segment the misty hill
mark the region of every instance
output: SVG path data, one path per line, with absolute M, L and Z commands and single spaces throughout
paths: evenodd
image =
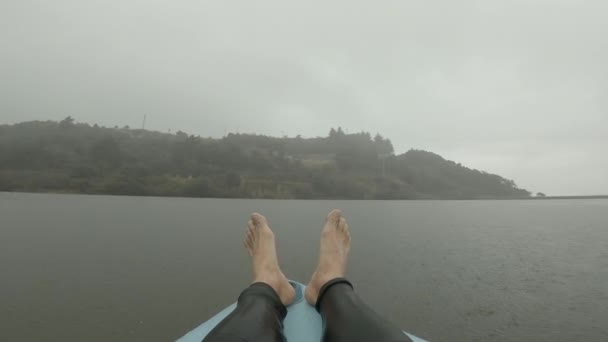
M 202 138 L 179 132 L 172 134 L 125 128 L 110 128 L 78 123 L 69 117 L 60 122 L 38 121 L 0 126 L 0 191 L 60 192 L 135 195 L 213 197 L 274 198 L 409 199 L 440 199 L 515 198 L 529 197 L 529 192 L 518 188 L 514 182 L 493 174 L 468 168 L 426 151 L 412 150 L 400 155 L 394 155 L 392 143 L 378 134 L 374 138 L 368 133 L 345 134 L 341 129 L 332 129 L 327 137 L 309 138 L 279 138 L 247 134 L 232 134 L 220 139 Z

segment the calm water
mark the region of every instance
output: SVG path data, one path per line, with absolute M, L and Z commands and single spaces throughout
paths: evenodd
M 306 282 L 316 262 L 319 232 L 325 213 L 333 207 L 342 208 L 350 223 L 353 241 L 350 275 L 358 292 L 374 307 L 406 330 L 433 341 L 608 341 L 608 200 L 545 201 L 373 201 L 282 201 L 183 199 L 89 196 L 9 194 L 0 192 L 0 304 L 0 341 L 170 341 L 180 336 L 234 300 L 249 279 L 248 260 L 240 242 L 248 212 L 264 212 L 276 233 L 282 268 L 289 277 Z

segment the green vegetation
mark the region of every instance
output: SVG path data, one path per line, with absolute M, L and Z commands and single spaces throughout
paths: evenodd
M 78 123 L 69 117 L 60 122 L 42 121 L 25 122 L 13 125 L 0 125 L 0 191 L 57 192 L 129 195 L 178 196 L 198 197 L 382 199 L 433 199 L 521 198 L 531 196 L 528 191 L 517 188 L 514 182 L 493 174 L 467 168 L 429 152 L 413 150 L 394 156 L 392 143 L 378 134 L 374 138 L 368 133 L 345 134 L 340 128 L 331 130 L 328 137 L 308 138 L 282 138 L 245 134 L 232 134 L 220 139 L 195 137 L 179 131 L 175 135 L 130 128 L 107 128 Z

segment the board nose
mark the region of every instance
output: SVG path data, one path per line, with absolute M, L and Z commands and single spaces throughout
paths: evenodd
M 295 296 L 293 302 L 288 305 L 293 305 L 303 300 L 304 298 L 304 291 L 305 287 L 304 285 L 300 283 L 295 281 L 289 280 L 289 282 L 294 289 L 295 291 Z

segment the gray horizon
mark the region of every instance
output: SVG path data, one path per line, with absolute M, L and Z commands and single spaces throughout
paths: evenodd
M 397 154 L 413 148 L 431 151 L 472 168 L 483 170 L 514 180 L 520 187 L 553 195 L 608 194 L 608 63 L 608 2 L 593 0 L 436 1 L 384 1 L 379 3 L 325 2 L 286 3 L 279 0 L 250 2 L 173 2 L 129 0 L 100 2 L 59 0 L 50 2 L 9 0 L 0 3 L 0 42 L 0 124 L 34 120 L 60 120 L 67 116 L 92 124 L 141 127 L 143 116 L 147 114 L 147 129 L 220 137 L 229 132 L 254 133 L 276 136 L 326 136 L 330 128 L 339 126 L 349 132 L 368 131 L 391 139 Z

